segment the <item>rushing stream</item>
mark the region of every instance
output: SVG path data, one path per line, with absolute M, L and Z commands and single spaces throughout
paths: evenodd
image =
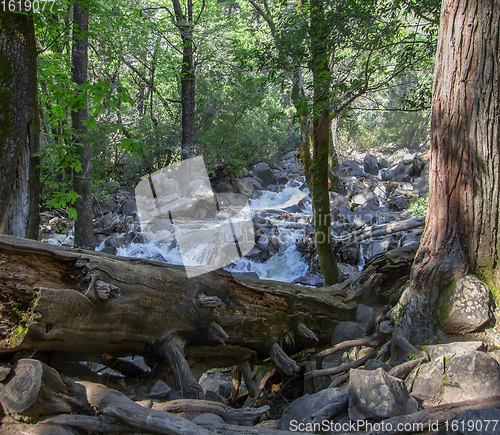
M 262 279 L 277 280 L 287 282 L 291 282 L 307 273 L 309 266 L 304 260 L 296 248 L 296 242 L 303 237 L 302 225 L 298 225 L 298 228 L 286 228 L 295 217 L 299 220 L 312 214 L 310 202 L 309 191 L 299 189 L 296 182 L 295 186 L 287 184 L 281 192 L 259 191 L 250 202 L 250 208 L 253 216 L 262 212 L 269 211 L 270 221 L 277 228 L 278 234 L 274 236 L 279 242 L 279 251 L 266 261 L 259 263 L 244 256 L 224 268 L 233 273 L 255 273 Z M 127 246 L 118 247 L 117 255 L 122 256 L 148 259 L 176 265 L 195 266 L 186 261 L 186 255 L 182 256 L 179 248 L 174 240 L 149 240 L 145 243 L 131 243 Z M 288 208 L 295 206 L 302 201 L 302 213 L 290 213 L 289 221 L 282 221 L 277 218 Z M 209 240 L 205 244 L 202 240 L 196 250 L 211 249 Z M 104 243 L 95 249 L 101 251 L 104 247 Z

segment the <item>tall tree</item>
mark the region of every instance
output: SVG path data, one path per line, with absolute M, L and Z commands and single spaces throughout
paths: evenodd
M 429 57 L 432 47 L 420 25 L 410 25 L 411 13 L 407 16 L 399 11 L 397 1 L 359 0 L 344 2 L 327 2 L 323 0 L 301 0 L 297 7 L 277 1 L 273 7 L 269 1 L 248 0 L 255 10 L 269 26 L 273 40 L 267 51 L 275 53 L 274 68 L 288 73 L 291 83 L 291 93 L 301 127 L 301 148 L 300 153 L 312 195 L 318 257 L 326 286 L 335 284 L 339 279 L 338 267 L 335 260 L 331 237 L 331 220 L 328 181 L 334 179 L 330 176 L 329 159 L 336 154 L 332 147 L 330 131 L 331 122 L 339 118 L 360 97 L 387 87 L 394 79 L 404 74 Z
M 205 5 L 205 0 L 202 1 L 202 5 L 197 17 L 194 16 L 193 0 L 187 0 L 185 9 L 182 8 L 180 0 L 172 0 L 174 12 L 172 19 L 174 24 L 180 33 L 182 44 L 182 62 L 180 79 L 181 87 L 182 113 L 182 129 L 181 136 L 182 158 L 187 159 L 196 155 L 195 140 L 195 113 L 196 91 L 194 54 L 194 29 L 200 18 Z
M 76 133 L 74 141 L 75 152 L 81 163 L 81 171 L 74 170 L 73 178 L 75 191 L 79 196 L 75 203 L 75 208 L 77 212 L 77 219 L 75 223 L 75 245 L 94 249 L 94 242 L 90 169 L 90 147 L 86 124 L 88 118 L 87 95 L 86 91 L 80 90 L 83 96 L 82 102 L 77 109 L 72 111 L 72 126 Z M 88 61 L 88 31 L 89 17 L 88 6 L 84 3 L 75 3 L 73 10 L 74 25 L 73 30 L 72 63 L 73 80 L 76 85 L 83 86 L 87 79 Z
M 402 315 L 396 329 L 398 333 L 419 343 L 427 339 L 436 328 L 436 307 L 443 290 L 455 280 L 467 273 L 475 274 L 486 282 L 495 295 L 499 296 L 500 282 L 500 241 L 498 234 L 500 227 L 500 77 L 498 69 L 500 62 L 500 0 L 444 0 L 442 6 L 432 108 L 431 133 L 431 163 L 429 207 L 424 234 L 412 270 L 410 285 L 404 294 L 398 307 Z
M 39 151 L 39 133 L 40 127 L 37 92 L 37 59 L 33 18 L 31 15 L 0 11 L 0 233 L 10 234 L 20 237 L 37 238 L 39 229 L 39 159 L 36 155 Z

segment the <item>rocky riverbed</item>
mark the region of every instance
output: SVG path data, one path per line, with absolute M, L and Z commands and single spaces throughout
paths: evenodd
M 428 162 L 419 154 L 401 154 L 386 158 L 367 154 L 359 159 L 342 161 L 338 169 L 342 184 L 330 192 L 333 218 L 332 235 L 337 244 L 342 282 L 326 291 L 344 292 L 357 306 L 355 318 L 338 324 L 333 332 L 329 349 L 311 349 L 294 356 L 300 368 L 292 377 L 271 365 L 255 366 L 250 386 L 245 384 L 238 369 L 222 368 L 208 371 L 199 379 L 207 400 L 227 406 L 242 407 L 247 416 L 239 421 L 225 408 L 203 404 L 196 407 L 176 405 L 169 408 L 169 401 L 180 398 L 181 393 L 163 380 L 144 377 L 139 382 L 108 368 L 119 364 L 100 365 L 90 364 L 85 376 L 112 386 L 142 406 L 159 411 L 174 410 L 201 429 L 215 433 L 276 434 L 290 432 L 394 434 L 399 433 L 483 434 L 499 433 L 500 375 L 498 333 L 491 328 L 498 313 L 488 289 L 473 277 L 464 277 L 449 290 L 455 295 L 453 306 L 442 308 L 442 333 L 434 340 L 441 343 L 417 348 L 399 338 L 391 339 L 396 320 L 390 310 L 401 293 L 422 232 L 420 224 L 408 230 L 395 232 L 386 229 L 416 215 L 408 209 L 417 199 L 426 197 L 428 186 Z M 212 181 L 213 191 L 243 194 L 250 198 L 256 243 L 250 254 L 226 268 L 232 273 L 255 278 L 289 281 L 309 286 L 322 286 L 315 250 L 310 199 L 302 169 L 295 153 L 289 153 L 271 165 L 261 162 L 250 168 L 239 179 L 221 178 Z M 154 243 L 143 236 L 138 218 L 134 192 L 110 182 L 114 192 L 107 200 L 94 202 L 96 247 L 107 253 L 142 257 L 164 262 L 178 263 L 181 259 L 175 243 Z M 71 245 L 71 222 L 46 214 L 42 235 L 46 242 Z M 406 361 L 391 359 L 391 348 L 396 346 L 403 349 L 408 357 Z M 128 358 L 126 362 L 142 366 L 143 374 L 154 370 L 141 359 Z M 157 429 L 156 433 L 174 433 Z M 282 339 L 293 340 L 292 335 Z

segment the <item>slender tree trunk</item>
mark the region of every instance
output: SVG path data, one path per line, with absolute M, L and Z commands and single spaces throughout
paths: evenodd
M 86 97 L 85 98 L 85 106 L 71 113 L 73 129 L 76 130 L 75 142 L 76 153 L 81 162 L 82 168 L 81 172 L 75 172 L 73 175 L 74 190 L 81 196 L 75 203 L 75 208 L 78 215 L 75 224 L 75 245 L 83 247 L 94 248 L 92 205 L 90 173 L 90 144 L 87 138 L 87 128 L 83 123 L 87 120 L 88 116 Z M 77 85 L 83 85 L 87 79 L 88 59 L 88 31 L 89 13 L 85 9 L 86 5 L 82 4 L 76 3 L 73 10 L 74 15 L 73 44 L 72 50 L 73 80 Z
M 500 240 L 498 236 L 500 224 L 500 76 L 498 68 L 500 64 L 499 30 L 500 14 L 500 0 L 445 0 L 442 5 L 441 24 L 436 66 L 431 125 L 431 163 L 429 209 L 422 241 L 413 266 L 411 282 L 400 303 L 403 315 L 396 330 L 419 343 L 426 339 L 436 327 L 435 308 L 441 291 L 453 281 L 466 273 L 473 273 L 486 282 L 497 297 L 500 293 Z
M 192 0 L 187 0 L 187 15 L 184 14 L 179 0 L 172 0 L 176 20 L 175 24 L 180 31 L 183 48 L 183 59 L 181 69 L 181 75 L 180 79 L 181 85 L 182 115 L 182 128 L 181 137 L 182 159 L 184 160 L 196 156 L 195 139 L 195 77 L 194 54 L 194 35 L 193 4 Z
M 324 14 L 323 0 L 311 0 L 310 7 L 311 67 L 313 75 L 313 86 L 314 90 L 313 105 L 313 139 L 314 149 L 311 168 L 313 209 L 316 233 L 316 247 L 325 285 L 332 285 L 338 282 L 339 276 L 338 266 L 334 256 L 331 237 L 331 219 L 330 200 L 328 187 L 330 142 L 330 119 L 328 109 L 330 98 L 331 72 L 329 68 L 328 55 L 325 39 L 328 26 Z
M 39 150 L 40 122 L 38 108 L 37 85 L 37 60 L 33 16 L 17 14 L 10 12 L 0 12 L 0 233 L 29 238 L 38 238 L 39 224 L 39 157 L 35 155 Z

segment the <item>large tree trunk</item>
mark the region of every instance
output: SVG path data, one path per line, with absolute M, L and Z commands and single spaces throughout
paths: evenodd
M 430 192 L 426 226 L 412 272 L 411 284 L 400 302 L 404 314 L 398 325 L 398 332 L 414 338 L 417 343 L 426 339 L 436 327 L 434 311 L 441 291 L 453 281 L 466 273 L 473 273 L 486 282 L 498 297 L 500 286 L 500 270 L 499 266 L 500 242 L 498 235 L 500 225 L 500 94 L 498 66 L 500 62 L 499 34 L 500 0 L 444 0 L 442 7 L 441 24 L 436 66 L 432 114 Z
M 37 95 L 37 59 L 33 19 L 32 16 L 5 12 L 0 12 L 0 233 L 11 234 L 19 237 L 38 238 L 39 222 L 39 172 L 37 168 L 39 163 L 39 134 L 40 126 Z
M 79 173 L 75 171 L 73 179 L 75 192 L 79 194 L 80 198 L 76 200 L 75 207 L 77 214 L 77 219 L 75 223 L 75 245 L 94 249 L 94 240 L 92 206 L 90 171 L 90 144 L 87 137 L 87 129 L 84 123 L 88 119 L 87 98 L 85 94 L 85 101 L 84 106 L 75 111 L 71 112 L 73 129 L 76 131 L 75 142 L 76 154 L 81 163 L 82 169 Z M 87 79 L 88 59 L 88 34 L 89 12 L 84 8 L 88 6 L 75 3 L 73 11 L 74 15 L 73 44 L 72 50 L 73 80 L 77 85 L 83 85 Z
M 61 248 L 7 236 L 0 236 L 0 299 L 2 303 L 0 314 L 0 355 L 35 348 L 39 352 L 57 352 L 65 358 L 81 360 L 99 360 L 103 353 L 115 356 L 144 355 L 167 359 L 186 397 L 200 397 L 200 389 L 189 369 L 196 363 L 199 375 L 209 367 L 227 367 L 247 361 L 258 362 L 270 356 L 283 370 L 290 373 L 299 369 L 284 352 L 295 352 L 307 346 L 328 343 L 337 321 L 353 319 L 356 303 L 344 302 L 345 292 L 331 289 L 311 289 L 273 281 L 240 280 L 222 272 L 214 272 L 188 279 L 185 269 L 142 260 L 121 258 L 99 253 Z

